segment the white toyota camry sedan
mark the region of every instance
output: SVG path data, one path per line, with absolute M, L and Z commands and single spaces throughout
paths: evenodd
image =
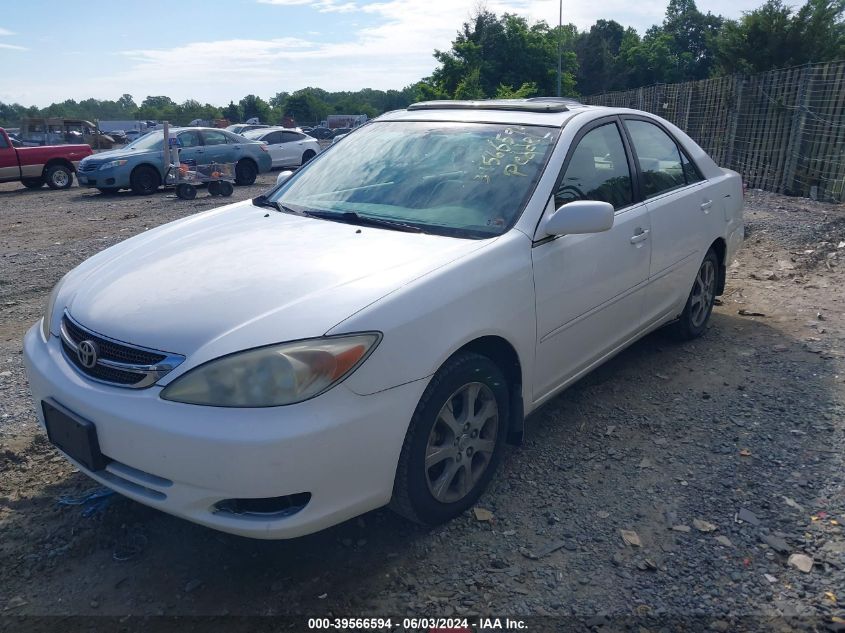
M 683 340 L 701 336 L 725 281 L 725 271 L 743 240 L 741 176 L 716 165 L 684 132 L 656 116 L 633 110 L 591 107 L 565 100 L 547 99 L 424 103 L 381 116 L 322 153 L 263 196 L 188 217 L 143 233 L 96 255 L 63 277 L 50 296 L 46 314 L 25 336 L 26 365 L 37 413 L 51 441 L 87 475 L 134 500 L 212 528 L 258 538 L 295 538 L 387 504 L 408 518 L 428 525 L 448 520 L 474 504 L 493 475 L 505 443 L 520 441 L 525 416 L 607 359 L 649 332 L 667 325 Z

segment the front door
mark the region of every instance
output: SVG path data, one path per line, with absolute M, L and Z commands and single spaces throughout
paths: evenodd
M 586 199 L 599 200 L 613 204 L 616 210 L 613 228 L 605 232 L 581 235 L 567 235 L 535 242 L 532 254 L 534 272 L 538 334 L 533 398 L 536 403 L 588 369 L 632 338 L 642 325 L 644 290 L 647 284 L 651 254 L 650 219 L 647 207 L 635 199 L 631 166 L 616 117 L 600 122 L 576 139 L 564 165 L 562 174 L 548 209 L 561 208 L 565 212 L 567 202 Z
M 20 176 L 17 153 L 15 149 L 8 142 L 5 136 L 0 135 L 0 182 L 18 180 Z

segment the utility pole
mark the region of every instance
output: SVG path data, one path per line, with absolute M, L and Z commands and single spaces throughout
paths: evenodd
M 562 34 L 562 0 L 559 0 L 559 13 L 558 46 L 558 58 L 557 81 L 557 96 L 561 98 L 561 85 L 562 63 L 562 40 L 561 42 Z

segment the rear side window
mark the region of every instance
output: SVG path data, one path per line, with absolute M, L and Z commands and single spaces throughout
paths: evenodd
M 589 131 L 577 144 L 555 193 L 555 207 L 577 200 L 596 200 L 610 203 L 617 209 L 631 204 L 633 199 L 631 175 L 619 129 L 615 123 L 608 123 Z
M 285 143 L 297 141 L 300 139 L 300 135 L 294 132 L 281 132 L 281 143 Z
M 204 131 L 204 137 L 205 145 L 216 145 L 227 144 L 228 141 L 226 135 L 221 132 L 213 131 Z
M 704 180 L 703 178 L 695 165 L 690 160 L 682 150 L 681 154 L 682 166 L 687 185 Z
M 1 135 L 0 136 L 0 149 L 4 149 L 9 147 L 5 137 Z
M 644 192 L 646 198 L 652 197 L 669 190 L 686 185 L 686 180 L 681 161 L 681 155 L 675 141 L 658 126 L 648 122 L 636 120 L 626 121 L 642 175 Z

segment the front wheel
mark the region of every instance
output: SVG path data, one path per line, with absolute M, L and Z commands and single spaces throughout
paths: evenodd
M 509 406 L 507 383 L 500 369 L 489 358 L 473 353 L 460 353 L 446 362 L 431 380 L 415 410 L 402 449 L 395 478 L 391 508 L 412 521 L 427 525 L 442 523 L 460 514 L 473 505 L 489 483 L 501 454 L 506 435 Z
M 161 175 L 156 169 L 149 165 L 141 165 L 133 170 L 130 181 L 132 192 L 137 195 L 151 195 L 156 192 L 161 184 Z
M 73 180 L 73 174 L 72 170 L 65 166 L 61 165 L 54 165 L 45 169 L 44 178 L 47 184 L 50 188 L 55 190 L 64 189 L 71 187 Z
M 236 165 L 236 174 L 235 183 L 238 185 L 253 185 L 258 175 L 258 169 L 256 165 L 253 161 L 246 159 L 241 159 Z
M 684 309 L 678 321 L 673 324 L 673 333 L 681 340 L 690 340 L 701 336 L 705 330 L 714 306 L 719 268 L 719 261 L 715 251 L 711 248 L 705 256 L 698 271 Z

